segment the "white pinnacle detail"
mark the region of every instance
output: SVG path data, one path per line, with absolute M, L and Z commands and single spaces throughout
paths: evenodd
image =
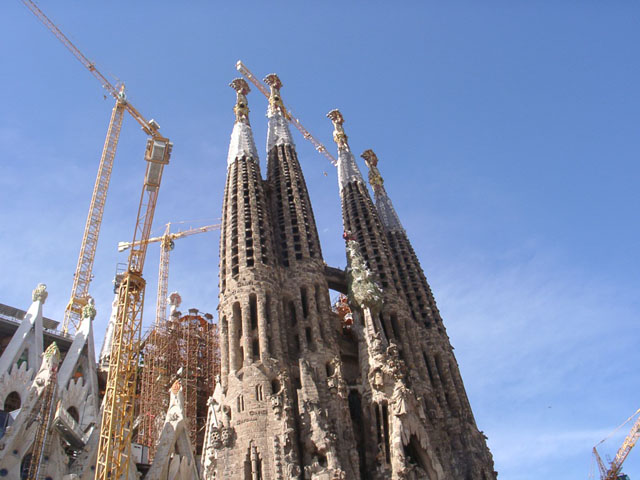
M 251 128 L 247 123 L 237 122 L 234 125 L 230 142 L 227 162 L 228 166 L 232 165 L 234 161 L 238 158 L 245 156 L 252 158 L 257 164 L 259 161 L 258 154 L 253 137 Z
M 274 112 L 273 113 L 271 107 L 267 116 L 269 118 L 266 149 L 268 154 L 274 146 L 283 145 L 290 145 L 295 148 L 295 144 L 291 135 L 288 122 L 282 113 L 278 111 Z
M 356 163 L 355 158 L 352 152 L 345 148 L 339 148 L 338 155 L 338 164 L 337 168 L 338 172 L 338 179 L 340 191 L 350 182 L 360 182 L 364 184 L 364 181 L 360 171 Z

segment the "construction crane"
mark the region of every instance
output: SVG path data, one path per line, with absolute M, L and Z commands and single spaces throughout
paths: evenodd
M 629 480 L 629 477 L 621 472 L 623 464 L 632 449 L 640 437 L 640 412 L 639 408 L 632 416 L 616 429 L 616 431 L 624 425 L 631 421 L 634 417 L 638 416 L 629 433 L 624 440 L 615 457 L 610 463 L 608 467 L 603 462 L 596 448 L 609 438 L 613 433 L 598 443 L 593 449 L 593 454 L 600 473 L 600 480 Z
M 285 107 L 284 117 L 299 130 L 305 139 L 311 142 L 317 151 L 323 155 L 335 166 L 337 166 L 337 160 L 328 152 L 327 148 L 310 133 L 293 114 L 293 112 L 287 107 Z M 236 69 L 258 88 L 268 99 L 270 97 L 270 93 L 266 86 L 256 78 L 251 71 L 245 66 L 241 60 L 238 60 L 236 64 Z
M 128 471 L 131 446 L 135 394 L 145 287 L 146 283 L 142 275 L 152 223 L 164 166 L 169 163 L 172 146 L 168 139 L 150 138 L 147 143 L 145 158 L 147 165 L 144 183 L 139 204 L 136 224 L 127 266 L 118 290 L 117 311 L 116 319 L 113 329 L 113 340 L 109 363 L 109 368 L 103 406 L 95 479 L 99 480 L 128 479 Z
M 164 234 L 158 237 L 149 238 L 148 243 L 161 242 L 160 255 L 155 323 L 150 333 L 152 344 L 156 343 L 155 336 L 159 326 L 164 325 L 166 321 L 170 253 L 174 248 L 174 240 L 193 235 L 219 229 L 221 225 L 217 224 L 204 226 L 174 233 L 170 232 L 171 223 L 167 223 Z M 141 391 L 146 394 L 141 396 L 139 410 L 147 415 L 141 415 L 141 423 L 138 435 L 138 442 L 149 447 L 157 440 L 157 426 L 155 422 L 155 415 L 148 415 L 149 412 L 156 412 L 162 409 L 162 405 L 158 405 L 156 392 L 165 385 L 158 385 L 157 372 L 159 366 L 145 357 L 145 367 L 143 371 Z M 117 251 L 121 252 L 137 245 L 130 242 L 119 242 Z
M 159 127 L 153 120 L 147 121 L 131 103 L 127 101 L 124 84 L 118 83 L 114 86 L 98 69 L 95 64 L 86 57 L 38 7 L 32 0 L 21 0 L 24 5 L 38 18 L 89 71 L 101 84 L 104 89 L 115 99 L 115 103 L 110 120 L 90 204 L 73 283 L 70 300 L 65 310 L 62 328 L 63 333 L 69 333 L 69 328 L 76 330 L 81 320 L 82 310 L 87 303 L 89 295 L 89 286 L 92 279 L 92 271 L 103 214 L 115 156 L 125 111 L 129 113 L 141 126 L 144 132 L 153 138 L 164 139 L 157 131 Z
M 170 233 L 170 229 L 171 223 L 167 223 L 164 234 L 161 236 L 149 238 L 147 243 L 161 242 L 160 255 L 157 299 L 156 308 L 156 326 L 166 320 L 166 301 L 168 293 L 168 283 L 170 252 L 174 249 L 174 240 L 200 233 L 216 230 L 220 229 L 220 224 L 216 224 Z M 131 248 L 133 242 L 119 242 L 117 251 L 121 252 Z M 135 246 L 138 246 L 140 242 L 136 242 Z

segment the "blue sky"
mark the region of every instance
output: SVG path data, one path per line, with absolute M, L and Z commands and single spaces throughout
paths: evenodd
M 275 71 L 282 78 L 282 96 L 313 134 L 333 149 L 327 111 L 340 107 L 354 152 L 375 149 L 388 191 L 426 271 L 455 349 L 479 428 L 486 433 L 501 479 L 587 478 L 591 447 L 638 408 L 639 227 L 640 69 L 640 5 L 632 1 L 344 2 L 301 3 L 273 2 L 57 2 L 43 0 L 38 4 L 102 70 L 126 82 L 130 100 L 148 118 L 155 118 L 175 145 L 171 164 L 166 168 L 153 232 L 160 235 L 166 222 L 183 222 L 183 228 L 215 223 L 220 215 L 235 94 L 227 85 L 236 75 L 234 64 L 240 58 L 260 77 Z M 59 319 L 67 302 L 92 188 L 113 102 L 104 98 L 99 84 L 17 0 L 0 5 L 0 87 L 0 302 L 27 309 L 31 291 L 39 281 L 49 284 L 45 315 Z M 111 282 L 116 263 L 127 260 L 115 247 L 132 236 L 144 168 L 144 135 L 129 117 L 121 134 L 96 260 L 92 292 L 97 302 L 96 339 L 100 345 L 112 299 Z M 214 313 L 217 305 L 218 234 L 209 233 L 177 241 L 171 264 L 170 290 L 180 290 L 185 305 Z M 332 166 L 297 135 L 298 150 L 310 190 L 327 264 L 345 265 L 336 175 Z M 266 101 L 256 90 L 249 95 L 253 130 L 261 153 L 266 139 Z M 145 325 L 153 320 L 159 250 L 151 246 L 144 271 L 148 282 Z M 640 477 L 640 452 L 631 452 L 625 472 Z M 624 436 L 618 434 L 602 450 L 612 455 Z

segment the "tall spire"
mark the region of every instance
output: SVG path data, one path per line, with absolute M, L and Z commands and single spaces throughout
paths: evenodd
M 369 149 L 364 152 L 361 155 L 369 169 L 369 173 L 368 178 L 374 192 L 375 198 L 375 202 L 381 222 L 388 231 L 394 231 L 403 230 L 400 220 L 384 187 L 384 181 L 377 167 L 378 159 L 373 150 Z
M 289 128 L 288 124 L 286 111 L 280 95 L 280 90 L 282 83 L 276 74 L 273 73 L 266 76 L 264 80 L 270 87 L 271 92 L 269 99 L 269 106 L 267 116 L 269 120 L 268 124 L 267 145 L 266 149 L 268 154 L 274 146 L 288 144 L 295 147 Z
M 258 156 L 249 121 L 249 110 L 246 95 L 250 92 L 250 88 L 245 80 L 241 78 L 236 78 L 229 84 L 237 92 L 237 100 L 234 108 L 235 118 L 235 122 L 231 137 L 228 156 L 228 166 L 232 164 L 237 158 L 242 157 L 251 158 L 258 163 Z
M 326 115 L 332 122 L 334 127 L 333 138 L 338 147 L 338 177 L 340 192 L 350 181 L 355 181 L 364 183 L 362 176 L 348 144 L 348 137 L 345 132 L 343 127 L 344 119 L 341 113 L 338 109 L 334 109 Z

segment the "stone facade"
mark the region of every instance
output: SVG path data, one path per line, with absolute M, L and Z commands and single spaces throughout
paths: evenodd
M 202 478 L 260 480 L 283 479 L 442 479 L 487 480 L 496 478 L 492 458 L 482 434 L 476 427 L 451 346 L 419 262 L 382 185 L 375 155 L 365 154 L 377 200 L 374 205 L 351 152 L 340 111 L 330 112 L 339 153 L 338 174 L 347 242 L 349 304 L 353 312 L 353 324 L 345 329 L 330 304 L 329 286 L 347 282 L 344 274 L 324 264 L 312 208 L 280 95 L 281 81 L 273 74 L 264 79 L 271 87 L 268 112 L 267 179 L 263 180 L 249 119 L 248 85 L 240 78 L 230 84 L 237 91 L 236 119 L 231 138 L 222 215 L 219 298 L 221 375 L 210 401 L 200 473 Z

